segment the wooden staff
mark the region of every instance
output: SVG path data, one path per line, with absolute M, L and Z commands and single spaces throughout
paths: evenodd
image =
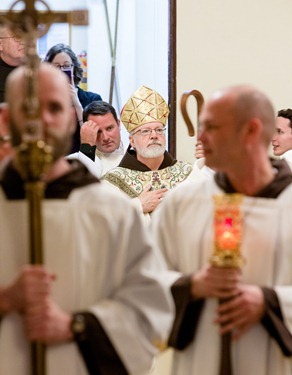
M 40 115 L 38 95 L 38 74 L 40 62 L 36 50 L 36 39 L 41 35 L 38 31 L 38 14 L 34 6 L 34 0 L 27 0 L 25 9 L 21 12 L 16 14 L 12 12 L 13 7 L 18 1 L 13 4 L 6 17 L 10 22 L 9 26 L 17 37 L 23 38 L 26 46 L 25 73 L 24 109 L 25 115 L 25 128 L 21 144 L 16 151 L 16 159 L 25 183 L 25 191 L 28 204 L 30 252 L 30 264 L 43 264 L 42 235 L 42 226 L 41 203 L 43 196 L 45 186 L 41 179 L 46 169 L 51 162 L 52 158 L 52 149 L 41 139 L 43 138 L 42 125 L 40 119 Z M 32 342 L 31 347 L 31 375 L 46 375 L 45 352 L 45 345 L 39 342 Z M 48 24 L 46 29 L 43 29 L 43 34 L 48 30 Z
M 25 180 L 25 191 L 28 204 L 29 233 L 30 243 L 30 264 L 43 264 L 42 223 L 41 204 L 45 187 L 45 185 L 40 179 L 46 168 L 51 163 L 52 157 L 51 148 L 41 140 L 23 142 L 17 150 L 17 160 Z M 45 345 L 39 342 L 32 342 L 31 347 L 31 375 L 46 375 L 45 354 Z
M 187 91 L 182 94 L 180 105 L 182 115 L 187 126 L 189 135 L 191 137 L 195 135 L 195 128 L 188 114 L 187 107 L 187 103 L 188 99 L 190 96 L 194 96 L 197 102 L 197 120 L 198 118 L 200 113 L 204 102 L 204 100 L 203 96 L 200 91 L 193 89 L 194 90 Z
M 43 264 L 42 221 L 41 203 L 43 198 L 45 185 L 41 179 L 52 159 L 52 150 L 47 146 L 43 140 L 43 131 L 40 116 L 38 96 L 38 82 L 39 60 L 36 51 L 36 35 L 32 24 L 26 19 L 27 25 L 26 24 L 25 42 L 27 51 L 25 71 L 25 98 L 24 105 L 26 118 L 25 129 L 22 142 L 16 151 L 17 161 L 25 182 L 25 191 L 28 204 L 30 251 L 30 264 Z M 31 375 L 46 375 L 45 350 L 45 345 L 40 342 L 31 342 Z

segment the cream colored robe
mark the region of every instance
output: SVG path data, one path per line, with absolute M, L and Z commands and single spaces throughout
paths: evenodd
M 164 263 L 161 256 L 151 246 L 138 214 L 132 207 L 128 199 L 102 183 L 95 183 L 84 187 L 75 189 L 67 199 L 51 199 L 43 202 L 44 234 L 44 257 L 46 266 L 57 274 L 57 279 L 54 283 L 53 298 L 61 307 L 69 312 L 90 311 L 96 315 L 130 374 L 138 375 L 146 371 L 151 367 L 153 356 L 157 351 L 156 347 L 166 340 L 172 321 L 172 300 L 167 289 L 163 284 Z M 5 285 L 13 280 L 20 266 L 28 262 L 29 256 L 28 243 L 27 210 L 25 201 L 7 201 L 0 187 L 0 285 Z M 29 375 L 29 344 L 24 335 L 21 318 L 17 313 L 4 315 L 0 325 L 0 375 Z M 47 347 L 47 375 L 86 375 L 87 371 L 75 343 L 71 342 Z
M 215 173 L 215 171 L 205 165 L 205 158 L 199 158 L 194 162 L 192 171 L 188 177 L 185 181 L 187 182 L 191 182 L 191 183 L 197 180 L 197 179 L 206 178 L 211 178 Z
M 242 251 L 247 263 L 243 268 L 243 277 L 245 283 L 274 288 L 279 299 L 286 326 L 292 333 L 292 185 L 290 184 L 277 199 L 250 198 L 245 197 L 243 207 L 243 222 L 244 220 Z M 213 210 L 212 195 L 222 193 L 213 180 L 207 179 L 202 179 L 192 184 L 182 184 L 167 196 L 153 217 L 153 229 L 157 240 L 170 268 L 188 275 L 208 263 L 213 250 Z M 251 328 L 238 342 L 233 342 L 233 351 L 234 375 L 292 375 L 292 358 L 284 357 L 277 344 L 268 334 L 260 323 Z M 220 338 L 217 327 L 213 323 L 217 300 L 209 298 L 205 303 L 193 342 L 184 351 L 174 351 L 172 375 L 218 375 L 220 348 Z
M 74 160 L 76 159 L 86 166 L 89 171 L 96 177 L 100 179 L 100 178 L 110 170 L 118 166 L 124 154 L 124 150 L 121 144 L 120 148 L 109 154 L 98 152 L 100 151 L 96 150 L 95 161 L 92 160 L 80 151 L 69 155 L 66 158 L 69 160 Z

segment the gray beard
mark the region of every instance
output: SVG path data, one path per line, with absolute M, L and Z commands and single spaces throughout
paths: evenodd
M 165 147 L 160 145 L 156 145 L 158 144 L 154 145 L 153 145 L 144 149 L 137 149 L 138 154 L 145 158 L 155 158 L 159 157 L 163 155 L 165 151 Z

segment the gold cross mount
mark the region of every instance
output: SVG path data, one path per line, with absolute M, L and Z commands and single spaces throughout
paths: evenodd
M 23 35 L 23 33 L 31 33 L 33 28 L 36 33 L 38 38 L 45 34 L 48 30 L 51 24 L 55 22 L 60 23 L 69 23 L 73 25 L 88 25 L 88 10 L 80 10 L 52 12 L 47 4 L 42 0 L 16 0 L 11 6 L 8 12 L 0 12 L 0 23 L 9 23 L 13 31 L 17 35 Z M 23 10 L 14 10 L 16 6 L 22 5 L 20 4 L 24 4 Z M 40 10 L 36 8 L 38 4 L 46 10 Z

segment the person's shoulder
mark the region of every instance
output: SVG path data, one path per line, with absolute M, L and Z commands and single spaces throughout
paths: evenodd
M 283 154 L 281 158 L 285 160 L 286 160 L 286 161 L 292 171 L 292 150 L 289 150 L 287 151 Z
M 91 101 L 101 101 L 102 99 L 101 95 L 98 94 L 93 92 L 88 91 L 86 92 L 88 97 L 89 97 Z
M 104 225 L 110 227 L 109 231 L 131 226 L 139 220 L 139 213 L 132 203 L 131 199 L 124 193 L 108 183 L 104 181 L 100 181 L 99 183 L 94 183 L 74 192 L 71 197 L 72 207 L 80 207 L 77 214 L 82 216 L 87 221 L 93 223 L 93 225 Z M 111 226 L 114 221 L 115 225 Z
M 185 202 L 191 202 L 195 200 L 204 200 L 205 198 L 209 199 L 209 197 L 218 192 L 218 187 L 215 182 L 213 178 L 203 178 L 195 180 L 187 178 L 186 180 L 181 183 L 174 189 L 173 189 L 167 193 L 167 199 L 168 197 L 174 201 L 180 202 L 184 201 Z
M 8 64 L 1 58 L 0 59 L 0 67 L 6 70 L 11 71 L 15 69 L 17 67 L 12 66 Z
M 66 159 L 70 160 L 75 159 L 79 159 L 79 152 L 75 152 L 73 153 L 72 153 L 68 155 L 65 156 Z
M 168 167 L 170 171 L 173 176 L 177 176 L 180 182 L 182 182 L 186 180 L 191 173 L 192 171 L 192 165 L 189 163 L 182 161 L 178 160 L 180 161 L 177 161 Z
M 176 164 L 180 165 L 185 167 L 192 168 L 192 164 L 189 163 L 181 160 L 177 160 Z
M 161 204 L 157 208 L 154 213 L 155 216 L 161 216 L 170 220 L 177 220 L 173 218 L 185 217 L 191 215 L 199 210 L 205 210 L 210 208 L 210 204 L 212 204 L 212 196 L 219 193 L 216 185 L 213 179 L 203 179 L 195 181 L 190 181 L 186 180 L 180 184 L 174 189 L 171 190 L 166 193 Z
M 119 176 L 123 175 L 123 174 L 127 169 L 127 168 L 116 166 L 118 167 L 115 167 L 106 172 L 103 176 L 102 179 L 106 180 L 110 180 L 112 176 Z
M 88 102 L 88 104 L 92 102 L 93 101 L 101 101 L 102 99 L 101 95 L 98 94 L 90 91 L 86 91 L 78 87 L 78 96 L 80 101 L 84 101 Z
M 194 162 L 192 171 L 187 180 L 190 181 L 190 180 L 195 181 L 198 179 L 207 178 L 211 178 L 214 176 L 215 172 L 214 170 L 205 165 L 205 159 L 203 158 L 199 158 L 201 159 L 198 159 Z
M 187 171 L 190 173 L 191 172 L 193 168 L 192 164 L 189 163 L 184 161 L 178 160 L 170 167 L 175 168 L 179 168 L 180 170 Z
M 81 199 L 85 207 L 86 203 L 87 201 L 90 207 L 95 207 L 93 206 L 100 207 L 114 205 L 119 201 L 124 204 L 130 200 L 128 196 L 107 182 L 103 180 L 97 180 L 98 183 L 92 183 L 85 186 L 81 189 L 76 190 L 76 199 Z

